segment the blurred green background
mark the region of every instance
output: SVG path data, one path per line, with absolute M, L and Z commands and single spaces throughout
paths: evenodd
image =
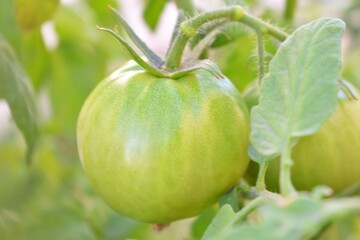
M 151 225 L 137 222 L 115 213 L 104 204 L 91 188 L 82 170 L 77 153 L 75 129 L 77 117 L 84 100 L 97 83 L 113 70 L 129 59 L 118 43 L 110 36 L 97 30 L 96 25 L 106 26 L 111 28 L 117 24 L 117 19 L 107 8 L 108 4 L 118 8 L 138 34 L 157 52 L 164 55 L 176 18 L 176 4 L 181 7 L 181 1 L 151 0 L 122 1 L 104 0 L 0 0 L 0 37 L 8 42 L 28 76 L 34 89 L 37 106 L 39 110 L 40 134 L 31 167 L 27 167 L 24 161 L 26 147 L 24 139 L 15 125 L 6 102 L 0 99 L 0 239 L 70 239 L 125 239 L 129 238 L 144 239 L 198 239 L 215 213 L 213 209 L 207 210 L 197 218 L 176 222 L 160 233 L 153 231 Z M 262 1 L 258 0 L 214 1 L 199 0 L 193 2 L 196 8 L 202 10 L 216 9 L 230 2 L 243 4 L 252 13 L 279 25 L 290 31 L 297 26 L 319 17 L 327 16 L 340 17 L 347 22 L 347 30 L 343 42 L 344 78 L 360 88 L 360 4 L 358 0 L 335 1 L 337 0 L 298 1 L 298 6 L 293 17 L 284 15 L 284 0 Z M 241 92 L 257 75 L 254 36 L 244 29 L 232 43 L 212 48 L 209 52 L 210 58 L 217 62 L 225 75 L 229 77 Z M 265 41 L 268 61 L 279 43 L 269 38 Z

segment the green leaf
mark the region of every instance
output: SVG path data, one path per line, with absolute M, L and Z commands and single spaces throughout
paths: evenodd
M 144 15 L 144 18 L 149 27 L 153 30 L 155 30 L 156 27 L 164 8 L 167 2 L 167 0 L 147 0 L 143 15 Z
M 226 204 L 227 205 L 222 206 L 218 213 L 212 221 L 211 223 L 205 232 L 201 240 L 209 240 L 218 239 L 218 237 L 228 226 L 232 221 L 235 215 L 234 211 L 230 205 Z
M 50 56 L 46 48 L 41 34 L 40 29 L 38 29 L 33 31 L 24 33 L 22 35 L 22 44 L 19 52 L 19 56 L 20 60 L 28 75 L 35 89 L 37 90 L 42 87 L 44 83 L 48 77 L 49 73 L 50 65 L 48 60 Z
M 194 239 L 200 239 L 215 216 L 217 212 L 218 211 L 214 208 L 216 207 L 211 207 L 205 210 L 199 215 L 196 218 L 192 223 L 191 226 L 191 234 Z
M 240 239 L 249 240 L 253 239 L 262 240 L 275 240 L 284 239 L 291 240 L 310 239 L 318 234 L 325 227 L 330 223 L 351 215 L 355 212 L 360 212 L 360 199 L 356 198 L 341 199 L 335 200 L 330 200 L 323 202 L 315 200 L 305 196 L 301 196 L 293 200 L 284 201 L 284 199 L 275 203 L 266 205 L 259 209 L 260 216 L 260 221 L 255 223 L 246 223 L 239 225 L 229 232 L 223 239 L 230 240 Z
M 106 76 L 106 72 L 105 67 L 110 58 L 116 55 L 116 59 L 121 59 L 122 55 L 117 52 L 118 47 L 117 44 L 113 44 L 113 39 L 106 39 L 103 33 L 96 29 L 96 23 L 89 13 L 90 8 L 84 8 L 81 3 L 68 6 L 60 6 L 54 18 L 54 25 L 59 37 L 59 42 L 58 47 L 51 52 L 49 62 L 50 68 L 48 81 L 49 93 L 52 110 L 52 131 L 57 131 L 62 136 L 75 137 L 75 133 L 77 118 L 81 108 L 86 98 L 99 81 Z
M 93 12 L 95 13 L 97 22 L 99 24 L 109 25 L 113 25 L 114 18 L 110 13 L 109 15 L 109 10 L 108 6 L 111 6 L 118 9 L 119 7 L 120 9 L 119 2 L 115 0 L 104 0 L 100 1 L 96 0 L 89 0 L 87 1 Z
M 235 186 L 234 188 L 233 188 L 222 196 L 219 201 L 219 205 L 222 206 L 229 204 L 235 212 L 239 211 L 239 201 L 237 193 L 237 190 Z
M 275 158 L 278 155 L 275 155 L 265 156 L 256 151 L 256 150 L 251 144 L 250 147 L 248 149 L 248 154 L 251 160 L 252 160 L 260 164 L 263 164 Z
M 323 124 L 335 109 L 338 88 L 337 83 L 340 76 L 341 64 L 340 42 L 345 26 L 344 22 L 338 19 L 330 18 L 323 18 L 305 25 L 296 30 L 280 47 L 270 63 L 269 72 L 264 79 L 261 91 L 260 103 L 252 109 L 251 114 L 252 133 L 250 137 L 254 148 L 261 154 L 268 156 L 278 154 L 290 145 L 293 138 L 309 135 L 316 132 Z
M 43 22 L 51 18 L 55 11 L 59 3 L 59 0 L 30 0 L 32 1 L 24 0 L 15 0 L 15 16 L 18 24 L 22 30 L 32 30 L 39 27 Z
M 105 239 L 113 240 L 118 239 L 127 239 L 131 234 L 135 230 L 139 227 L 141 223 L 118 214 L 112 214 L 109 218 L 107 222 L 103 225 Z
M 1 0 L 0 15 L 0 34 L 9 42 L 11 42 L 12 46 L 15 50 L 20 43 L 22 39 L 21 38 L 20 31 L 18 28 L 14 14 L 14 12 L 15 4 L 13 0 Z
M 64 135 L 68 134 L 73 138 L 75 134 L 77 118 L 81 108 L 86 98 L 92 90 L 105 74 L 103 63 L 101 57 L 96 58 L 96 52 L 89 51 L 85 48 L 76 44 L 68 43 L 62 43 L 59 47 L 51 56 L 52 74 L 49 86 L 51 101 L 53 112 L 53 117 L 55 130 Z
M 26 155 L 26 161 L 30 163 L 31 158 L 38 135 L 37 109 L 36 108 L 34 94 L 29 80 L 22 68 L 10 46 L 0 37 L 0 94 L 4 97 L 8 104 L 15 122 L 17 126 L 21 131 L 24 137 L 28 147 Z

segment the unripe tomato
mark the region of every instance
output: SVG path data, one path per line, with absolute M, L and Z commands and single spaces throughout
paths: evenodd
M 292 151 L 292 158 L 294 163 L 292 167 L 292 180 L 295 187 L 300 190 L 310 190 L 315 186 L 321 184 L 327 185 L 337 192 L 343 190 L 360 181 L 360 101 L 356 100 L 339 101 L 336 111 L 327 121 L 320 131 L 313 135 L 301 138 Z M 270 163 L 266 177 L 266 183 L 269 189 L 277 189 L 279 178 L 279 160 Z
M 164 223 L 196 215 L 205 208 L 214 204 L 221 195 L 232 187 L 244 173 L 248 165 L 247 149 L 249 144 L 249 119 L 247 109 L 235 87 L 226 78 L 218 79 L 208 71 L 199 70 L 175 80 L 153 76 L 137 65 L 133 63 L 128 66 L 115 72 L 108 78 L 99 84 L 86 100 L 79 117 L 77 131 L 78 149 L 82 165 L 93 187 L 111 208 L 120 213 L 137 220 L 152 223 Z

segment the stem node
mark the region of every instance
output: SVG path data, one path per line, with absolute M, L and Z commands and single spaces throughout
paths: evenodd
M 236 21 L 240 20 L 243 16 L 244 15 L 244 11 L 243 7 L 239 6 L 233 6 L 233 13 L 231 19 Z
M 186 21 L 180 24 L 180 31 L 189 38 L 195 36 L 197 33 L 197 29 L 192 26 L 189 22 Z

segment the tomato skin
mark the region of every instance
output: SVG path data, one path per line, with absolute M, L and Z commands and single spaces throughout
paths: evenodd
M 249 128 L 249 119 L 247 109 L 235 87 L 226 79 L 217 79 L 204 69 L 175 80 L 155 77 L 133 64 L 129 66 L 114 72 L 110 77 L 99 84 L 86 100 L 79 117 L 77 132 L 78 149 L 82 165 L 93 187 L 111 208 L 120 213 L 137 220 L 152 223 L 164 223 L 196 215 L 205 208 L 214 204 L 221 195 L 235 185 L 246 169 L 249 161 L 247 155 Z

